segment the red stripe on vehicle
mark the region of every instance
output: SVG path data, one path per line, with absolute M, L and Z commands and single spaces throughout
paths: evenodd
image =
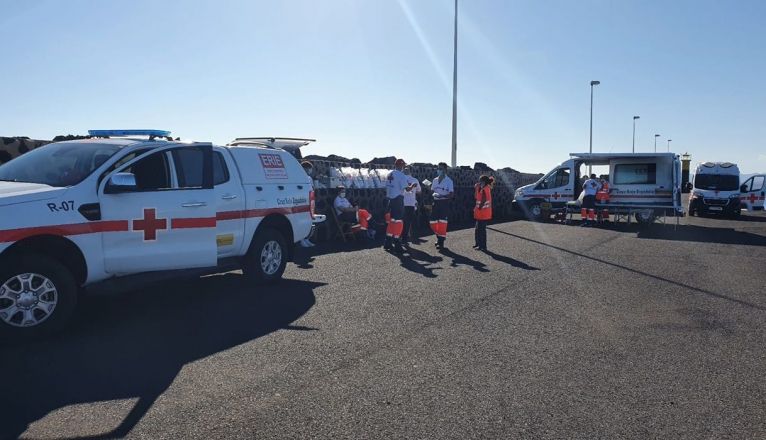
M 96 222 L 56 225 L 23 228 L 0 231 L 0 242 L 15 242 L 30 237 L 40 235 L 55 235 L 60 236 L 79 235 L 104 232 L 120 232 L 129 231 L 129 222 L 126 220 L 116 220 L 112 221 L 102 221 Z
M 310 204 L 286 208 L 272 208 L 254 209 L 218 212 L 216 215 L 216 219 L 220 221 L 242 219 L 248 218 L 263 217 L 272 214 L 279 214 L 286 215 L 299 213 L 310 212 Z
M 217 217 L 205 217 L 201 218 L 176 218 L 171 220 L 171 229 L 182 229 L 205 228 L 210 228 L 216 226 L 216 221 Z
M 672 195 L 659 195 L 661 194 L 653 195 L 640 195 L 620 194 L 610 194 L 610 198 L 672 198 Z

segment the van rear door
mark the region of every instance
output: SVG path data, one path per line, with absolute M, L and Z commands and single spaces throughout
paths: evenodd
M 766 193 L 766 175 L 757 175 L 748 179 L 742 184 L 741 189 L 740 201 L 748 211 L 754 211 L 763 210 Z

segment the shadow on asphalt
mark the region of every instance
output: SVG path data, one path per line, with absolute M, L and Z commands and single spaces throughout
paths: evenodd
M 651 239 L 724 244 L 758 246 L 766 246 L 766 236 L 751 233 L 744 231 L 740 231 L 730 228 L 707 227 L 695 225 L 681 225 L 677 226 L 671 225 L 652 225 L 649 227 L 644 227 L 632 224 L 631 225 L 619 224 L 621 225 L 611 227 L 615 230 L 623 232 L 633 232 L 637 233 L 637 237 L 643 239 Z
M 136 404 L 118 427 L 108 433 L 87 438 L 113 438 L 127 435 L 171 384 L 186 364 L 280 330 L 309 331 L 317 329 L 291 325 L 315 304 L 314 289 L 323 284 L 285 279 L 276 286 L 255 288 L 247 284 L 241 275 L 224 274 L 162 285 L 118 296 L 84 298 L 74 324 L 65 333 L 50 339 L 20 345 L 0 346 L 0 388 L 0 438 L 18 438 L 34 422 L 52 411 L 75 404 L 137 398 Z
M 537 271 L 541 269 L 527 264 L 523 262 L 504 255 L 500 255 L 488 250 L 484 251 L 484 253 L 492 258 L 497 261 L 505 263 L 514 267 L 526 270 Z
M 439 253 L 447 257 L 452 259 L 450 266 L 455 267 L 462 265 L 471 266 L 475 270 L 482 272 L 489 272 L 484 263 L 456 253 L 448 248 L 440 249 Z
M 735 298 L 722 294 L 699 288 L 669 279 L 631 268 L 626 266 L 608 261 L 547 243 L 526 237 L 493 228 L 488 228 L 495 232 L 513 237 L 563 252 L 576 256 L 621 269 L 640 275 L 681 287 L 694 291 L 698 293 L 732 302 L 743 306 L 761 311 L 766 311 L 766 307 L 753 303 Z

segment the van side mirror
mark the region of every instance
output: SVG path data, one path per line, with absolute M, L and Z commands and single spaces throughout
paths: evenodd
M 742 184 L 740 187 L 740 192 L 742 193 L 746 193 L 747 191 L 747 186 L 746 184 Z
M 135 174 L 124 172 L 122 173 L 117 173 L 111 176 L 105 188 L 105 193 L 112 194 L 135 191 L 138 189 Z

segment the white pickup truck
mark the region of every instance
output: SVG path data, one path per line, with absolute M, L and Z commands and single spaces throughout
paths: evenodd
M 89 139 L 48 144 L 0 166 L 0 338 L 20 338 L 50 333 L 65 325 L 76 306 L 78 296 L 85 286 L 92 290 L 108 284 L 128 285 L 130 280 L 193 272 L 210 273 L 239 268 L 256 282 L 267 283 L 280 279 L 296 243 L 309 235 L 312 225 L 314 196 L 310 179 L 292 155 L 265 142 L 238 140 L 226 146 L 174 141 L 165 130 L 92 130 Z

